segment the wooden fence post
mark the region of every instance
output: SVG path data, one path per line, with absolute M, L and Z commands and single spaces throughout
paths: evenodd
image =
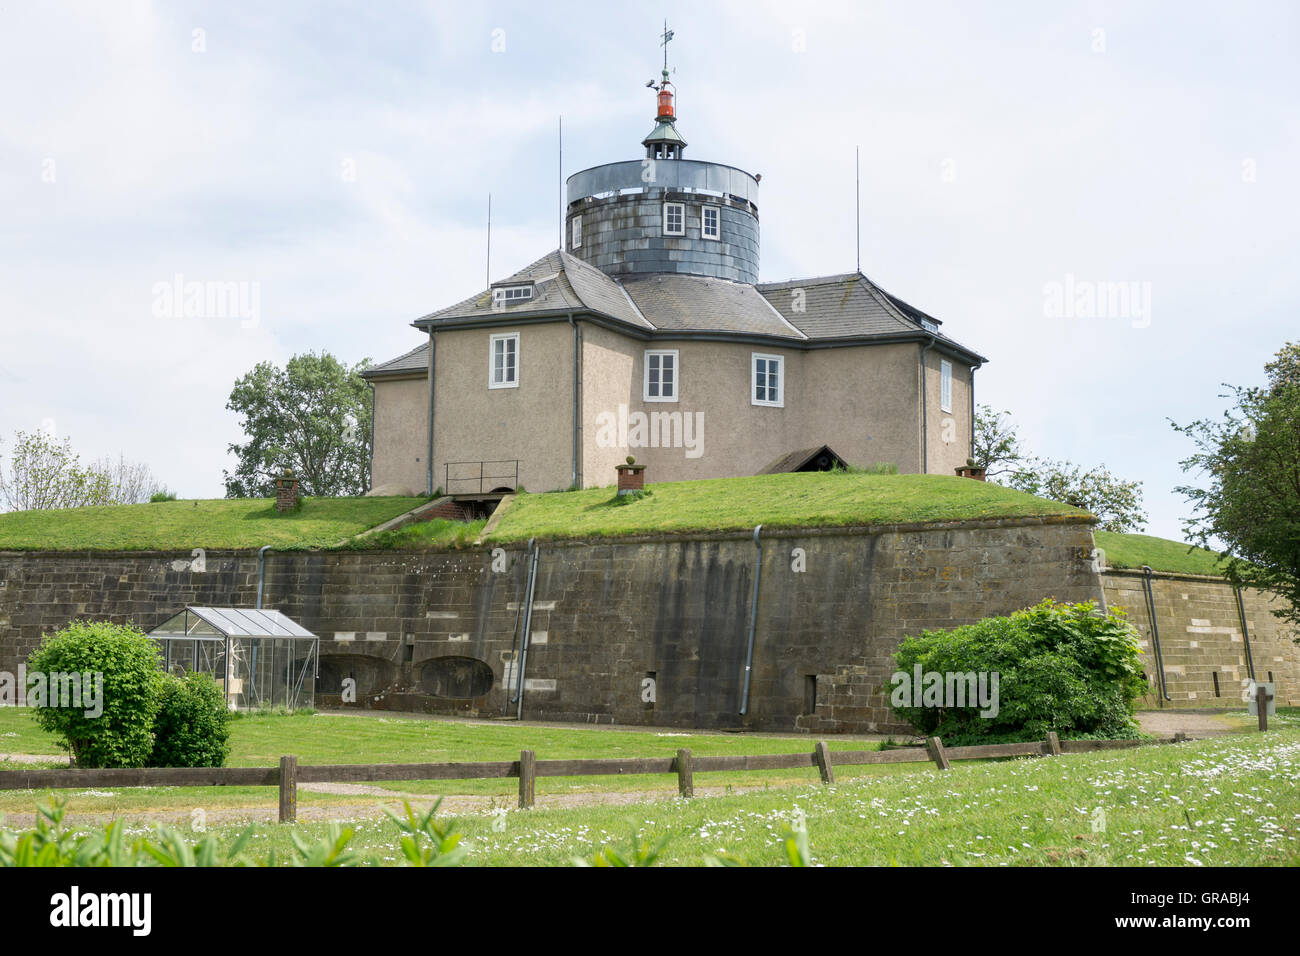
M 835 782 L 832 762 L 828 746 L 825 741 L 817 741 L 815 748 L 814 755 L 821 777 L 821 781 L 825 784 L 831 784 Z
M 693 776 L 691 750 L 687 748 L 677 749 L 676 768 L 678 777 L 679 795 L 684 798 L 693 798 Z
M 927 741 L 927 746 L 931 756 L 939 770 L 946 771 L 951 769 L 950 764 L 945 752 L 941 739 L 938 737 L 930 737 Z
M 292 755 L 281 756 L 280 764 L 279 785 L 279 823 L 296 823 L 296 805 L 297 801 L 296 782 L 297 758 Z
M 1062 755 L 1062 750 L 1057 732 L 1049 731 L 1047 735 L 1046 746 L 1047 754 L 1057 756 Z
M 1267 698 L 1266 689 L 1261 685 L 1257 685 L 1256 699 L 1257 703 L 1258 721 L 1258 727 L 1259 731 L 1267 731 L 1268 727 L 1267 720 L 1267 709 L 1266 702 Z
M 519 808 L 529 808 L 534 805 L 535 791 L 535 752 L 530 750 L 523 750 L 520 755 L 519 766 Z

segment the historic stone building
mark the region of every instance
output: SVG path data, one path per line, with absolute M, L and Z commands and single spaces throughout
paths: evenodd
M 851 465 L 895 464 L 901 473 L 952 473 L 971 453 L 974 372 L 986 359 L 942 333 L 939 321 L 888 293 L 859 272 L 782 282 L 759 282 L 759 178 L 729 165 L 683 158 L 686 142 L 676 128 L 674 92 L 666 66 L 657 90 L 657 113 L 642 158 L 584 169 L 568 178 L 565 245 L 462 302 L 439 309 L 411 323 L 427 337 L 418 347 L 365 373 L 375 390 L 372 493 L 474 493 L 525 487 L 532 492 L 613 484 L 614 466 L 633 454 L 654 482 L 739 475 L 802 467 L 823 445 Z

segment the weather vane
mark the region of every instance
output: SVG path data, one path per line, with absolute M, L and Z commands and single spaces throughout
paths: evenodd
M 664 67 L 663 71 L 666 78 L 668 74 L 668 44 L 674 36 L 673 31 L 669 30 L 666 19 L 664 20 L 664 31 L 662 35 L 662 39 L 661 44 L 664 48 Z

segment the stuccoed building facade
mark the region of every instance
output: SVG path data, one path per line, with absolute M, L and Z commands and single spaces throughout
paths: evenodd
M 851 465 L 895 464 L 900 472 L 952 474 L 971 454 L 974 370 L 987 360 L 942 333 L 939 321 L 889 294 L 859 272 L 784 282 L 759 282 L 759 178 L 732 166 L 682 158 L 686 143 L 676 129 L 672 87 L 665 72 L 658 90 L 658 113 L 642 159 L 597 166 L 568 178 L 565 246 L 477 294 L 413 322 L 426 339 L 411 351 L 366 372 L 375 392 L 372 494 L 493 492 L 521 487 L 535 492 L 614 484 L 615 466 L 633 455 L 653 482 L 749 475 L 798 467 L 823 446 Z

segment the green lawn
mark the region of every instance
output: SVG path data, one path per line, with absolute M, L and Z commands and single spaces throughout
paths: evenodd
M 874 475 L 855 473 L 801 473 L 652 484 L 649 495 L 630 501 L 619 501 L 613 487 L 581 491 L 518 495 L 487 539 L 492 544 L 539 538 L 582 538 L 637 534 L 750 529 L 760 523 L 769 528 L 818 527 L 1051 515 L 1083 515 L 1080 510 L 992 484 L 954 477 L 927 475 Z
M 1142 534 L 1096 531 L 1094 535 L 1096 546 L 1105 552 L 1106 564 L 1111 567 L 1136 569 L 1145 565 L 1162 572 L 1221 576 L 1223 570 L 1215 568 L 1219 557 L 1212 551 L 1192 547 L 1185 543 Z
M 680 746 L 700 755 L 812 752 L 813 739 L 806 736 L 781 737 L 634 729 L 557 728 L 515 723 L 485 723 L 367 714 L 247 715 L 232 722 L 230 766 L 276 766 L 283 754 L 297 755 L 300 764 L 404 763 L 515 760 L 523 749 L 533 749 L 539 759 L 672 756 Z M 213 788 L 120 789 L 108 794 L 66 792 L 73 812 L 117 812 L 133 809 L 167 809 L 189 806 L 274 806 L 276 791 L 263 788 Z M 670 774 L 594 777 L 544 777 L 537 780 L 538 794 L 604 791 L 676 790 L 676 778 Z M 0 708 L 0 754 L 60 754 L 56 738 L 39 730 L 26 709 Z M 516 779 L 451 781 L 402 781 L 374 785 L 396 793 L 497 795 L 507 798 L 518 792 Z M 817 780 L 817 770 L 809 769 L 699 774 L 699 786 L 755 786 Z M 0 790 L 0 812 L 31 810 L 33 794 Z M 831 737 L 832 750 L 875 750 L 878 743 Z M 301 796 L 302 805 L 337 802 L 337 798 L 305 792 Z M 901 764 L 877 768 L 848 768 L 846 772 L 897 772 Z
M 280 515 L 271 499 L 185 500 L 142 504 L 0 514 L 0 550 L 127 550 L 256 549 L 268 544 L 278 549 L 327 547 L 416 507 L 427 499 L 391 497 L 305 498 L 299 511 Z
M 1128 750 L 987 763 L 956 763 L 945 773 L 918 764 L 903 773 L 860 776 L 829 787 L 813 784 L 697 799 L 506 812 L 500 819 L 488 813 L 458 815 L 470 865 L 567 865 L 608 845 L 626 856 L 632 842 L 668 838 L 661 865 L 700 865 L 707 855 L 730 854 L 751 865 L 782 865 L 784 826 L 806 824 L 814 865 L 1034 866 L 1300 866 L 1300 731 L 1290 730 Z M 366 863 L 399 864 L 398 829 L 385 818 L 356 822 L 350 848 L 361 852 Z M 261 859 L 273 848 L 281 862 L 293 856 L 292 834 L 313 842 L 327 833 L 323 822 L 256 826 L 249 853 Z M 229 843 L 243 826 L 209 826 L 221 842 Z

